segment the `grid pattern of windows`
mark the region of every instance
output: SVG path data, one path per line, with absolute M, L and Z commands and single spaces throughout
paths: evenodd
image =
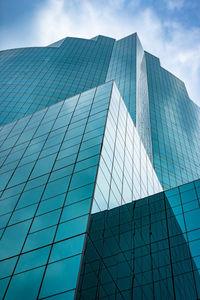
M 79 299 L 85 300 L 100 299 L 172 299 L 195 300 L 200 298 L 200 226 L 199 222 L 200 214 L 200 180 L 176 188 L 109 210 L 94 214 L 91 217 L 84 259 L 82 266 L 79 288 Z
M 147 152 L 148 156 L 153 164 L 153 157 L 152 140 L 151 131 L 150 112 L 149 101 L 148 86 L 147 79 L 146 64 L 145 53 L 141 49 L 141 45 L 140 47 L 140 51 L 137 52 L 140 53 L 138 60 L 137 67 L 137 84 L 136 111 L 136 127 Z
M 160 66 L 159 59 L 144 51 L 136 33 L 116 41 L 114 39 L 102 36 L 98 36 L 90 40 L 74 38 L 66 38 L 46 47 L 25 48 L 0 51 L 0 124 L 5 124 L 82 92 L 111 80 L 115 80 L 124 101 L 129 112 L 160 181 L 164 189 L 176 186 L 200 177 L 199 155 L 200 151 L 199 141 L 200 123 L 200 108 L 189 99 L 184 84 L 174 76 Z
M 114 84 L 108 115 L 104 137 L 100 161 L 96 183 L 92 212 L 103 211 L 101 210 L 109 209 L 158 192 L 162 191 L 161 185 L 154 170 L 132 120 L 116 86 Z
M 9 124 L 1 128 L 1 152 L 2 166 L 1 170 L 0 231 L 1 236 L 0 247 L 0 286 L 1 296 L 5 295 L 5 299 L 13 299 L 13 294 L 18 299 L 42 299 L 60 293 L 67 293 L 67 299 L 72 299 L 75 291 L 89 215 L 93 197 L 93 193 L 104 131 L 113 83 L 111 82 L 66 100 Z
M 121 95 L 135 124 L 136 105 L 136 70 L 137 44 L 139 41 L 136 33 L 129 36 L 119 40 L 115 42 L 114 46 L 107 75 L 106 80 L 115 80 L 118 87 Z
M 73 296 L 75 291 L 90 211 L 98 211 L 115 207 L 131 201 L 142 196 L 146 196 L 162 190 L 161 186 L 134 126 L 132 120 L 116 86 L 112 81 L 73 97 L 11 123 L 1 128 L 1 167 L 0 174 L 1 178 L 0 225 L 1 240 L 0 245 L 0 269 L 2 265 L 0 283 L 7 299 L 12 299 L 14 291 L 18 298 L 25 297 L 33 290 L 32 299 L 37 298 L 41 299 L 66 292 Z M 69 271 L 73 267 L 73 274 Z
M 97 40 L 90 40 L 74 38 L 66 38 L 60 45 L 49 47 L 42 47 L 15 49 L 3 51 L 0 52 L 0 109 L 1 113 L 0 120 L 0 124 L 5 124 L 41 109 L 56 103 L 69 97 L 87 90 L 105 82 L 107 71 L 114 42 L 114 39 L 98 36 Z
M 146 52 L 147 73 L 149 100 L 150 113 L 151 131 L 153 147 L 153 161 L 156 172 L 161 183 L 165 189 L 179 185 L 200 178 L 200 145 L 199 141 L 200 127 L 200 108 L 189 99 L 184 83 L 160 66 L 159 59 Z
M 66 38 L 46 47 L 15 49 L 0 52 L 0 124 L 8 124 L 0 128 L 0 297 L 7 300 L 18 299 L 116 299 L 200 299 L 200 244 L 199 234 L 200 202 L 200 181 L 179 185 L 200 178 L 200 108 L 190 101 L 183 83 L 160 66 L 159 59 L 144 51 L 136 33 L 117 41 L 108 37 L 98 36 L 90 40 L 74 38 Z M 175 186 L 179 187 L 160 193 L 159 192 Z

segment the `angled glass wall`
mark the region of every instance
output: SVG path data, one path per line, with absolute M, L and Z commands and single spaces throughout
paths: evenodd
M 162 191 L 162 187 L 158 179 L 143 145 L 124 102 L 114 82 L 105 131 L 98 172 L 96 182 L 92 212 L 100 211 L 128 203 L 145 196 L 154 194 L 158 192 Z
M 117 86 L 141 138 L 144 146 L 164 189 L 176 186 L 200 177 L 200 149 L 199 145 L 200 133 L 200 108 L 189 99 L 183 82 L 161 67 L 158 58 L 144 51 L 136 33 L 116 41 L 111 38 L 100 36 L 91 39 L 65 38 L 46 47 L 36 47 L 6 50 L 0 52 L 0 124 L 5 124 L 82 92 L 111 80 L 115 81 Z
M 5 299 L 12 299 L 14 295 L 20 299 L 29 297 L 41 299 L 63 293 L 68 297 L 73 297 L 75 292 L 90 212 L 115 207 L 131 201 L 142 195 L 146 196 L 162 190 L 161 186 L 134 126 L 130 116 L 116 86 L 112 81 L 73 97 L 11 123 L 1 128 L 1 173 L 0 228 L 1 238 L 0 247 L 1 289 L 5 295 Z
M 66 291 L 67 297 L 73 297 L 75 291 L 89 215 L 91 207 L 95 182 L 104 130 L 112 87 L 112 81 L 102 87 L 96 88 L 23 118 L 1 128 L 1 139 L 2 145 L 1 150 L 2 166 L 1 171 L 0 230 L 1 238 L 0 245 L 1 295 L 5 295 L 5 299 L 11 299 L 15 297 L 19 299 L 33 299 L 46 297 Z
M 152 138 L 151 131 L 150 112 L 149 101 L 148 84 L 147 80 L 146 61 L 145 55 L 144 51 L 141 51 L 140 60 L 138 58 L 137 71 L 137 87 L 136 108 L 136 127 L 147 152 L 148 156 L 153 164 L 153 157 Z
M 82 266 L 79 287 L 78 299 L 167 299 L 188 299 L 195 300 L 200 298 L 200 225 L 199 221 L 200 215 L 200 180 L 198 180 L 170 190 L 124 205 L 98 213 L 92 214 L 87 238 L 85 254 Z
M 15 49 L 0 51 L 0 124 L 5 124 L 41 109 L 56 103 L 74 95 L 87 90 L 105 82 L 107 72 L 114 42 L 114 39 L 98 36 L 96 40 L 91 40 L 75 38 L 67 38 L 57 44 L 57 47 L 54 45 L 47 47 L 36 47 Z
M 0 123 L 6 125 L 0 128 L 0 295 L 4 299 L 75 299 L 144 299 L 199 299 L 199 181 L 194 182 L 157 194 L 162 191 L 200 177 L 200 108 L 191 101 L 182 82 L 160 66 L 159 58 L 144 52 L 136 33 L 117 41 L 108 37 L 98 36 L 90 40 L 74 38 L 67 38 L 45 47 L 14 49 L 0 52 Z
M 136 76 L 137 54 L 138 56 L 137 49 L 137 45 L 139 42 L 136 32 L 134 34 L 116 41 L 114 45 L 107 75 L 106 80 L 115 80 L 118 87 L 121 95 L 126 105 L 133 120 L 134 124 L 136 119 Z
M 145 53 L 146 61 L 148 86 L 149 104 L 151 131 L 153 154 L 153 163 L 159 179 L 164 189 L 166 189 L 200 178 L 200 145 L 199 141 L 200 137 L 200 107 L 193 103 L 188 96 L 184 83 L 176 77 L 160 66 L 159 59 L 148 53 Z M 143 117 L 143 122 L 145 122 L 145 113 Z

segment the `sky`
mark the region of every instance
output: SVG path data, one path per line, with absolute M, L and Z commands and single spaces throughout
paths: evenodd
M 68 36 L 87 38 L 91 38 L 100 34 L 119 39 L 132 33 L 137 32 L 140 39 L 145 50 L 160 58 L 161 65 L 179 78 L 184 81 L 190 97 L 192 100 L 200 105 L 200 0 L 87 0 L 0 0 L 0 50 L 12 48 L 36 46 L 45 46 L 55 41 Z

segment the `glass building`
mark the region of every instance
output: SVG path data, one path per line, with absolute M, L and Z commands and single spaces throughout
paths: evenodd
M 0 52 L 0 165 L 0 299 L 56 299 L 189 299 L 196 300 L 200 298 L 200 147 L 200 108 L 190 100 L 183 82 L 160 66 L 159 59 L 144 51 L 136 33 L 117 41 L 100 35 L 92 39 L 67 38 L 45 47 L 13 49 Z

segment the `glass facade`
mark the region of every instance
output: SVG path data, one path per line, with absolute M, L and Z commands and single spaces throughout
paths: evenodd
M 117 41 L 100 35 L 92 39 L 66 38 L 46 47 L 35 47 L 0 51 L 0 124 L 3 125 L 82 92 L 111 80 L 115 81 L 132 119 L 136 127 L 148 155 L 154 167 L 158 177 L 164 189 L 170 188 L 191 181 L 200 177 L 200 148 L 199 144 L 200 134 L 200 108 L 189 99 L 184 83 L 160 66 L 158 58 L 144 51 L 136 33 Z
M 159 59 L 148 53 L 145 54 L 146 60 L 149 101 L 151 130 L 153 154 L 153 161 L 155 169 L 161 183 L 165 189 L 172 187 L 200 178 L 200 146 L 199 142 L 200 134 L 200 107 L 198 106 L 189 99 L 184 83 L 166 70 L 160 66 Z
M 135 127 L 122 98 L 114 83 L 104 136 L 96 183 L 92 213 L 113 208 L 143 197 L 147 195 L 151 195 L 163 190 L 162 187 L 153 168 L 150 160 L 147 154 Z
M 41 109 L 56 103 L 74 95 L 80 93 L 105 82 L 107 72 L 114 42 L 114 39 L 98 36 L 97 41 L 74 38 L 67 38 L 57 44 L 51 45 L 48 47 L 35 47 L 0 51 L 0 109 L 1 113 L 0 120 L 0 124 L 5 124 Z
M 137 133 L 132 120 L 115 84 L 111 81 L 107 83 L 61 102 L 4 126 L 1 131 L 2 143 L 1 152 L 2 164 L 0 176 L 1 180 L 0 223 L 1 236 L 0 247 L 0 260 L 1 278 L 0 283 L 5 293 L 5 299 L 12 299 L 14 294 L 20 299 L 40 297 L 39 299 L 70 291 L 70 298 L 74 296 L 90 212 L 100 211 L 127 203 L 139 197 L 150 195 L 162 190 L 161 186 L 154 170 Z M 128 172 L 131 166 L 132 173 Z
M 39 296 L 41 298 L 70 290 L 69 295 L 73 297 L 76 286 L 80 263 L 91 204 L 106 118 L 112 86 L 111 82 L 99 89 L 93 89 L 28 116 L 3 127 L 1 132 L 3 137 L 1 158 L 3 158 L 1 180 L 1 240 L 0 252 L 1 266 L 1 290 L 6 299 L 13 299 L 14 294 L 17 299 L 35 299 Z
M 161 67 L 159 59 L 144 51 L 136 33 L 117 41 L 102 35 L 90 39 L 66 38 L 48 46 L 6 50 L 0 52 L 0 172 L 0 299 L 13 300 L 58 299 L 200 299 L 199 259 L 200 255 L 200 180 L 200 145 L 200 108 L 189 99 L 183 82 Z
M 200 180 L 192 182 L 161 193 L 156 194 L 146 198 L 105 211 L 93 214 L 91 217 L 86 244 L 84 260 L 82 266 L 77 299 L 188 299 L 195 300 L 200 298 L 200 184 Z
M 139 40 L 136 33 L 127 37 L 115 42 L 113 49 L 106 80 L 115 80 L 118 87 L 121 95 L 127 107 L 132 118 L 134 123 L 136 118 L 135 116 L 136 112 L 136 72 L 137 56 L 138 58 L 137 51 L 137 44 Z

